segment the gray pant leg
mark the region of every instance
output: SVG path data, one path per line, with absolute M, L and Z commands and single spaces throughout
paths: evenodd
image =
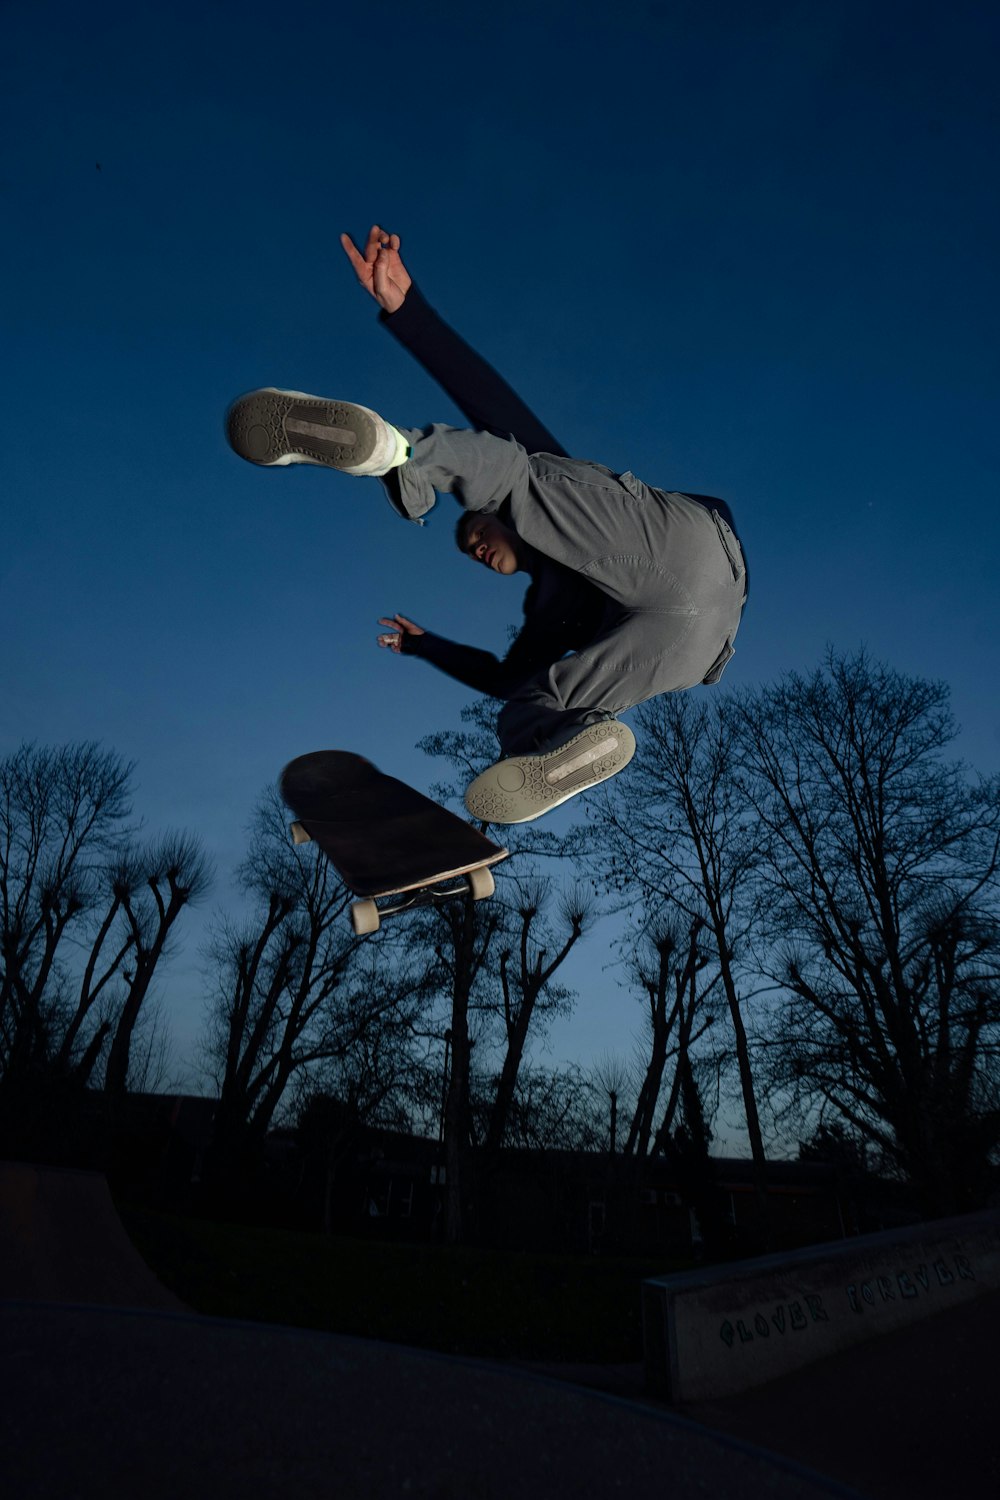
M 745 569 L 739 544 L 726 522 L 684 495 L 653 490 L 629 473 L 615 476 L 597 465 L 538 456 L 530 460 L 532 482 L 528 496 L 511 504 L 515 529 L 540 549 L 575 567 L 620 606 L 601 635 L 582 650 L 559 661 L 531 681 L 504 707 L 497 724 L 506 754 L 554 748 L 589 723 L 612 716 L 651 697 L 718 680 L 731 657 L 745 599 Z
M 719 677 L 731 656 L 740 617 L 692 612 L 682 619 L 672 612 L 642 610 L 624 614 L 587 647 L 558 661 L 527 683 L 501 710 L 497 724 L 501 747 L 506 756 L 556 748 L 588 724 L 612 717 L 658 694 L 690 688 L 702 682 L 709 673 L 705 663 L 716 664 Z
M 435 505 L 435 492 L 452 493 L 466 509 L 493 512 L 513 494 L 527 496 L 529 480 L 528 456 L 514 439 L 436 424 L 424 429 L 399 428 L 410 445 L 411 455 L 408 462 L 380 479 L 394 509 L 405 518 L 419 520 Z

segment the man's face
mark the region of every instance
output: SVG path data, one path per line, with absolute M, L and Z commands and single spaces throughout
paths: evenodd
M 518 571 L 520 565 L 517 535 L 493 516 L 488 514 L 480 514 L 475 516 L 466 529 L 464 541 L 464 550 L 468 556 L 497 572 L 506 575 Z

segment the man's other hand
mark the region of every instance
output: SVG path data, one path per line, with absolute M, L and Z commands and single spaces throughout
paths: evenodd
M 412 283 L 400 257 L 400 237 L 385 230 L 376 224 L 370 229 L 363 253 L 359 251 L 349 235 L 344 232 L 340 237 L 342 246 L 352 265 L 359 282 L 388 314 L 392 314 L 401 306 Z
M 377 640 L 380 647 L 392 650 L 397 653 L 401 652 L 403 635 L 417 636 L 425 633 L 423 628 L 399 614 L 389 617 L 381 618 L 378 623 L 387 628 L 388 633 L 378 635 Z

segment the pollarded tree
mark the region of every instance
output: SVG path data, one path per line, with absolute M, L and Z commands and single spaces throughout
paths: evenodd
M 556 1015 L 565 1015 L 572 1009 L 573 993 L 555 982 L 555 976 L 589 926 L 595 904 L 579 885 L 563 893 L 552 916 L 551 879 L 526 876 L 505 881 L 503 898 L 508 920 L 499 957 L 499 974 L 505 1051 L 490 1112 L 484 1145 L 487 1156 L 495 1156 L 501 1147 L 529 1032 L 535 1037 Z
M 45 1069 L 60 1052 L 68 1022 L 70 979 L 63 964 L 67 937 L 90 929 L 101 900 L 102 872 L 128 842 L 132 764 L 94 744 L 52 749 L 27 744 L 0 763 L 0 1071 L 8 1078 L 23 1071 Z M 97 920 L 98 950 L 117 916 L 117 907 L 108 921 Z M 111 961 L 107 983 L 125 959 L 121 951 Z
M 462 1236 L 472 1126 L 470 1007 L 481 1025 L 488 1013 L 502 1014 L 504 1055 L 486 1129 L 487 1155 L 495 1159 L 505 1136 L 529 1031 L 572 1002 L 568 992 L 554 984 L 555 975 L 589 923 L 592 903 L 578 891 L 564 895 L 553 926 L 544 911 L 548 880 L 525 874 L 525 865 L 541 858 L 562 859 L 566 853 L 564 841 L 545 828 L 533 824 L 504 826 L 502 839 L 516 857 L 521 875 L 514 875 L 510 865 L 497 866 L 498 893 L 485 911 L 470 900 L 448 902 L 430 919 L 415 922 L 410 930 L 435 952 L 442 990 L 451 1006 L 451 1065 L 445 1111 L 445 1145 L 447 1176 L 447 1236 L 452 1243 Z M 436 785 L 432 792 L 440 801 L 461 804 L 461 788 L 498 753 L 493 723 L 494 705 L 482 699 L 462 710 L 467 729 L 430 736 L 419 745 L 428 754 L 448 760 L 460 774 L 457 782 Z
M 710 955 L 699 943 L 702 924 L 696 920 L 685 931 L 675 915 L 661 913 L 652 925 L 643 927 L 640 937 L 630 934 L 625 943 L 635 943 L 627 966 L 634 984 L 644 992 L 648 1005 L 647 1017 L 648 1053 L 644 1074 L 623 1154 L 646 1156 L 652 1144 L 658 1150 L 670 1139 L 679 1105 L 690 1110 L 695 1078 L 691 1057 L 692 1049 L 711 1028 L 716 1018 L 710 1003 L 718 984 L 718 968 L 706 985 L 698 979 L 710 961 Z M 657 1125 L 656 1117 L 664 1086 L 668 1063 L 674 1061 L 665 1101 Z
M 127 1091 L 132 1043 L 142 1008 L 181 911 L 206 893 L 210 882 L 209 866 L 197 841 L 190 836 L 168 835 L 132 859 L 122 860 L 112 873 L 111 889 L 121 909 L 120 925 L 131 941 L 122 999 L 110 1032 L 111 1040 L 103 1084 L 108 1095 L 120 1098 Z
M 94 743 L 52 749 L 26 745 L 0 763 L 0 1074 L 8 1091 L 19 1092 L 19 1081 L 27 1078 L 87 1084 L 109 1045 L 104 1084 L 110 1095 L 122 1095 L 128 1083 L 131 1046 L 142 1011 L 182 910 L 204 894 L 210 879 L 209 865 L 196 839 L 175 834 L 143 846 L 136 842 L 130 802 L 131 764 Z
M 608 1131 L 607 1142 L 609 1157 L 614 1158 L 618 1150 L 618 1116 L 620 1103 L 630 1099 L 634 1089 L 634 1072 L 628 1061 L 620 1055 L 606 1051 L 592 1066 L 591 1073 L 594 1089 L 607 1098 L 609 1109 Z
M 221 1172 L 233 1160 L 259 1149 L 290 1084 L 346 1056 L 360 1041 L 397 1016 L 399 1006 L 422 1007 L 423 977 L 412 972 L 390 934 L 381 933 L 376 945 L 351 933 L 347 912 L 352 897 L 314 844 L 293 845 L 288 836 L 286 810 L 274 790 L 265 791 L 255 811 L 249 849 L 237 877 L 254 910 L 240 922 L 217 918 L 209 948 L 209 967 L 214 983 L 203 1050 L 220 1095 L 214 1134 L 213 1160 Z
M 469 1027 L 474 994 L 490 981 L 493 948 L 503 919 L 495 901 L 478 903 L 468 895 L 448 900 L 433 910 L 416 911 L 406 922 L 405 938 L 408 950 L 429 994 L 438 995 L 447 1009 L 450 1057 L 444 1106 L 445 1204 L 445 1234 L 448 1243 L 459 1244 L 466 1236 L 470 1182 L 469 1157 L 473 1120 L 471 1089 L 471 1062 L 474 1040 Z
M 757 858 L 757 828 L 737 778 L 739 758 L 738 724 L 724 700 L 706 701 L 675 693 L 644 703 L 637 712 L 637 753 L 627 772 L 608 783 L 606 794 L 588 800 L 590 825 L 589 856 L 595 874 L 629 906 L 639 902 L 655 921 L 657 911 L 679 912 L 689 924 L 697 924 L 718 968 L 718 980 L 728 1008 L 747 1130 L 752 1153 L 758 1215 L 767 1232 L 766 1162 L 744 1014 L 747 965 L 740 966 L 754 928 L 754 874 Z
M 697 920 L 689 923 L 665 907 L 648 923 L 640 916 L 618 943 L 627 955 L 625 968 L 630 988 L 644 995 L 646 1009 L 641 1058 L 643 1072 L 622 1157 L 662 1156 L 671 1168 L 673 1181 L 684 1202 L 697 1215 L 706 1249 L 713 1254 L 722 1250 L 726 1237 L 714 1165 L 708 1152 L 712 1136 L 706 1099 L 705 1077 L 718 1071 L 723 1059 L 697 1047 L 716 1025 L 722 998 L 718 963 L 713 962 L 712 945 L 703 943 L 704 923 Z
M 860 654 L 852 657 L 830 655 L 824 668 L 807 678 L 792 673 L 773 689 L 742 701 L 743 782 L 767 845 L 761 870 L 772 953 L 763 962 L 786 995 L 768 1054 L 768 1082 L 802 1112 L 841 1122 L 874 1142 L 883 1158 L 916 1186 L 927 1213 L 951 1212 L 982 1201 L 990 1162 L 1000 1139 L 1000 781 L 973 781 L 961 765 L 944 759 L 956 733 L 945 685 L 903 675 Z

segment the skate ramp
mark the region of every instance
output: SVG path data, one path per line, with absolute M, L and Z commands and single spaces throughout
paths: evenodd
M 0 1164 L 0 1299 L 91 1304 L 179 1311 L 187 1309 L 157 1279 L 126 1235 L 103 1174 L 6 1162 Z

